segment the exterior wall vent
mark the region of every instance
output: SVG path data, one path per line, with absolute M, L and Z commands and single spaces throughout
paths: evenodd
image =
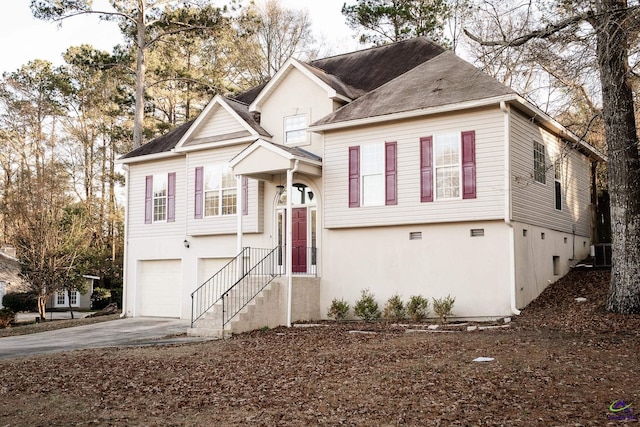
M 526 237 L 527 235 L 527 229 L 523 229 L 523 237 Z
M 470 232 L 470 236 L 473 237 L 480 237 L 484 236 L 484 229 L 471 229 Z
M 543 231 L 541 234 L 541 239 L 544 240 L 545 238 L 545 234 Z
M 409 240 L 422 240 L 422 232 L 410 232 L 409 235 Z

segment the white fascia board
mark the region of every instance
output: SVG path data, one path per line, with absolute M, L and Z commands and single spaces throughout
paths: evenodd
M 253 135 L 258 135 L 258 133 L 250 126 L 229 106 L 221 95 L 215 95 L 214 97 L 200 114 L 173 149 L 181 152 L 182 147 L 190 138 L 193 133 L 199 128 L 203 121 L 204 122 L 215 105 L 219 105 L 235 118 L 245 129 Z
M 299 160 L 305 163 L 320 166 L 322 166 L 322 162 L 319 161 L 298 156 L 286 150 L 280 148 L 275 144 L 269 142 L 263 139 L 259 139 L 239 153 L 232 159 L 228 162 L 232 168 L 259 148 L 264 148 L 277 154 L 288 160 Z
M 502 101 L 512 101 L 517 95 L 511 94 L 501 96 L 440 106 L 414 110 L 354 120 L 318 125 L 313 125 L 308 128 L 309 131 L 321 133 L 330 130 L 335 130 L 358 126 L 362 126 L 384 122 L 411 118 L 461 110 L 481 107 L 498 104 Z
M 124 165 L 133 163 L 137 163 L 156 160 L 164 159 L 172 157 L 177 157 L 181 155 L 176 153 L 172 150 L 167 152 L 158 153 L 147 155 L 142 155 L 130 158 L 120 159 L 116 159 L 115 162 L 117 164 L 122 164 Z
M 337 94 L 336 90 L 320 79 L 307 68 L 294 58 L 290 58 L 285 63 L 271 79 L 255 99 L 249 106 L 249 111 L 261 111 L 261 105 L 263 101 L 273 90 L 288 73 L 294 68 L 298 70 L 311 80 L 314 82 L 327 92 L 327 96 L 331 99 L 339 99 L 348 102 L 353 101 L 350 98 Z

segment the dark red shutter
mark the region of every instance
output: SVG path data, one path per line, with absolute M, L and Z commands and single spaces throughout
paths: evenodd
M 149 224 L 152 223 L 153 205 L 153 176 L 146 176 L 145 181 L 145 224 Z
M 385 142 L 385 205 L 397 205 L 397 142 Z
M 195 167 L 195 183 L 194 206 L 194 219 L 201 219 L 203 216 L 203 172 L 203 167 Z
M 348 181 L 349 191 L 349 207 L 359 207 L 360 205 L 360 156 L 360 146 L 355 146 L 353 147 L 349 147 L 349 177 Z
M 175 200 L 176 178 L 176 173 L 168 173 L 167 190 L 167 222 L 175 222 Z
M 248 215 L 248 199 L 249 201 L 248 192 L 248 179 L 245 175 L 242 178 L 242 215 Z
M 421 195 L 421 202 L 433 202 L 433 168 L 432 153 L 433 147 L 432 136 L 420 138 L 420 173 Z
M 468 131 L 466 132 L 462 132 L 462 177 L 463 199 L 471 199 L 476 198 L 476 167 L 475 144 L 475 131 Z

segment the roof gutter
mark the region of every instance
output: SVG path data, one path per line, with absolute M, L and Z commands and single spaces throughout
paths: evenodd
M 517 308 L 516 295 L 515 258 L 515 232 L 512 221 L 512 200 L 511 177 L 511 148 L 510 109 L 506 102 L 502 101 L 500 107 L 504 114 L 504 150 L 505 174 L 504 178 L 505 194 L 504 221 L 508 228 L 509 273 L 508 280 L 510 291 L 510 307 L 511 311 L 514 315 L 518 315 L 522 312 Z
M 158 160 L 167 158 L 180 156 L 180 154 L 176 153 L 172 150 L 171 151 L 167 151 L 159 153 L 144 155 L 140 155 L 135 157 L 127 158 L 120 158 L 115 160 L 115 164 L 121 164 L 125 165 L 127 164 L 144 162 L 149 161 Z

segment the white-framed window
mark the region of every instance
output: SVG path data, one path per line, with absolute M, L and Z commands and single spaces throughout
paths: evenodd
M 360 160 L 361 206 L 380 206 L 385 204 L 385 166 L 384 143 L 369 143 L 360 145 Z
M 65 305 L 66 301 L 65 294 L 65 292 L 57 292 L 56 299 L 56 305 Z
M 226 215 L 235 215 L 237 211 L 237 181 L 229 165 L 227 163 L 215 165 L 207 166 L 204 171 L 204 216 L 208 217 Z
M 153 222 L 167 221 L 167 206 L 168 180 L 167 174 L 155 174 L 153 177 Z
M 72 291 L 70 294 L 70 305 L 74 306 L 78 305 L 78 292 L 76 291 Z
M 436 200 L 452 199 L 459 199 L 461 196 L 461 149 L 460 134 L 451 134 L 435 135 L 434 140 L 433 157 L 435 185 L 435 196 Z
M 534 180 L 539 183 L 546 184 L 546 153 L 545 146 L 541 143 L 537 141 L 533 141 L 534 171 Z
M 562 163 L 560 159 L 557 159 L 554 164 L 554 179 L 555 201 L 555 206 L 556 210 L 562 210 Z
M 297 114 L 299 115 L 289 116 L 284 118 L 284 139 L 286 144 L 303 143 L 307 141 L 307 119 L 306 114 Z

